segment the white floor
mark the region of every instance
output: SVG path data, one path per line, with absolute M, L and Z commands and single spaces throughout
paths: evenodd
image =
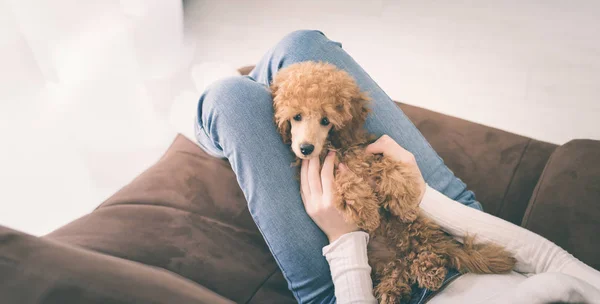
M 0 89 L 9 93 L 0 103 L 0 224 L 38 235 L 46 233 L 88 212 L 159 158 L 177 132 L 190 125 L 194 104 L 204 84 L 195 85 L 191 76 L 194 65 L 196 78 L 230 74 L 232 68 L 255 63 L 265 51 L 287 33 L 297 29 L 321 29 L 331 39 L 339 41 L 393 99 L 562 145 L 572 138 L 600 138 L 600 2 L 588 0 L 566 1 L 373 1 L 343 0 L 269 1 L 221 0 L 185 2 L 185 33 L 174 73 L 167 77 L 151 78 L 140 76 L 140 72 L 149 72 L 140 57 L 157 55 L 138 52 L 140 43 L 152 36 L 136 27 L 135 0 L 97 2 L 95 9 L 73 8 L 80 4 L 66 0 L 54 1 L 70 8 L 48 17 L 49 8 L 29 7 L 16 0 L 6 0 L 0 7 Z M 53 38 L 43 21 L 37 21 L 37 26 L 23 26 L 23 20 L 45 20 L 55 29 L 68 29 L 77 34 L 52 45 L 55 52 L 51 57 L 38 50 L 51 48 L 39 40 Z M 134 3 L 134 9 L 126 7 L 127 2 Z M 160 26 L 149 33 L 165 30 Z

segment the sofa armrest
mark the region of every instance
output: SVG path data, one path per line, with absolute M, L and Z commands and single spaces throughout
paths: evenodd
M 0 297 L 3 303 L 21 303 L 25 304 L 42 303 L 101 303 L 105 304 L 146 303 L 208 303 L 231 304 L 232 302 L 201 286 L 165 270 L 67 245 L 29 235 L 0 226 Z
M 547 238 L 563 248 L 590 266 L 600 270 L 600 243 L 597 235 L 600 230 L 600 141 L 588 140 L 573 140 L 562 146 L 557 148 L 548 161 L 531 199 L 523 220 L 522 226 Z

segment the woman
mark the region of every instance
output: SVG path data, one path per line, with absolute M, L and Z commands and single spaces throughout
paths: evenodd
M 288 282 L 288 286 L 300 303 L 335 303 L 365 303 L 374 303 L 370 273 L 365 254 L 368 236 L 352 223 L 346 223 L 331 205 L 330 188 L 334 173 L 330 158 L 325 162 L 322 170 L 317 162 L 303 162 L 300 183 L 296 177 L 296 169 L 289 167 L 294 157 L 288 146 L 284 145 L 273 123 L 272 101 L 268 86 L 277 71 L 290 64 L 309 60 L 329 62 L 346 71 L 355 78 L 362 91 L 367 92 L 372 99 L 370 115 L 365 126 L 369 132 L 379 136 L 387 134 L 371 146 L 370 150 L 413 165 L 414 171 L 422 173 L 425 192 L 421 205 L 422 210 L 436 221 L 448 232 L 459 237 L 470 231 L 477 231 L 479 240 L 493 241 L 505 246 L 514 253 L 518 261 L 517 270 L 530 274 L 559 272 L 555 275 L 527 278 L 520 274 L 480 276 L 466 274 L 455 278 L 447 277 L 445 288 L 431 299 L 431 304 L 458 300 L 461 295 L 466 302 L 489 301 L 491 293 L 501 292 L 498 296 L 532 292 L 526 284 L 535 285 L 541 281 L 548 285 L 573 280 L 584 296 L 600 296 L 600 274 L 571 256 L 550 242 L 526 230 L 479 211 L 481 206 L 463 182 L 453 174 L 406 116 L 357 63 L 341 48 L 341 44 L 331 41 L 318 31 L 297 31 L 288 35 L 264 56 L 249 77 L 233 77 L 215 83 L 206 90 L 199 100 L 196 133 L 197 141 L 210 155 L 228 158 L 248 202 L 250 212 Z M 423 303 L 433 294 L 426 290 L 415 290 L 411 303 Z

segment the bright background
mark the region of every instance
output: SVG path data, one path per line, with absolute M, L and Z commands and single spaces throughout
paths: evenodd
M 312 0 L 299 1 L 269 0 L 223 0 L 199 1 L 133 0 L 79 1 L 74 0 L 34 1 L 0 0 L 0 224 L 37 235 L 44 234 L 88 212 L 158 159 L 178 132 L 191 133 L 196 99 L 207 84 L 221 76 L 233 74 L 237 67 L 255 63 L 265 51 L 290 31 L 298 29 L 321 29 L 330 39 L 339 41 L 393 99 L 558 144 L 574 138 L 600 138 L 600 2 L 590 0 L 472 1 Z

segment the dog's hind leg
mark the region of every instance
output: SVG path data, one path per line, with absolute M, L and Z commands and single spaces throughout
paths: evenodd
M 450 248 L 448 253 L 450 257 L 450 265 L 462 272 L 466 272 L 486 274 L 506 273 L 512 270 L 516 263 L 516 259 L 507 250 L 500 246 L 490 243 L 484 243 L 474 244 L 474 237 L 466 237 L 463 244 Z
M 429 251 L 423 251 L 418 253 L 415 259 L 413 259 L 410 268 L 411 275 L 415 278 L 419 286 L 420 287 L 429 289 L 434 291 L 440 288 L 443 283 L 448 271 L 446 267 L 448 261 L 442 256 Z
M 411 290 L 412 290 L 406 279 L 406 272 L 400 270 L 404 268 L 400 265 L 396 265 L 391 267 L 386 267 L 385 270 L 378 274 L 378 282 L 374 288 L 374 293 L 379 303 L 392 304 L 396 304 L 401 302 L 401 300 L 406 300 L 410 299 Z

